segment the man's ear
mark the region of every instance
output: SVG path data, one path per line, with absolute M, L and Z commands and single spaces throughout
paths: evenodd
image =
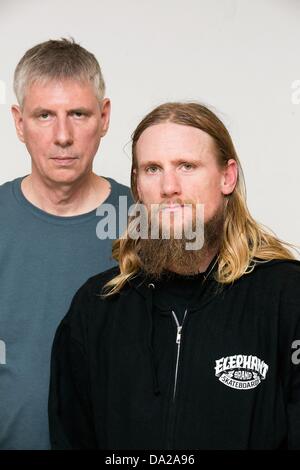
M 110 119 L 111 107 L 111 103 L 109 99 L 108 98 L 104 98 L 101 103 L 101 137 L 105 136 L 109 127 Z
M 23 116 L 21 108 L 17 105 L 13 105 L 11 108 L 11 110 L 14 120 L 16 130 L 18 137 L 20 140 L 20 141 L 24 143 L 25 142 L 24 138 L 23 121 Z
M 221 190 L 224 195 L 228 195 L 232 193 L 233 192 L 237 182 L 238 172 L 238 168 L 236 160 L 232 159 L 228 159 L 227 165 L 223 171 L 223 174 L 221 182 Z

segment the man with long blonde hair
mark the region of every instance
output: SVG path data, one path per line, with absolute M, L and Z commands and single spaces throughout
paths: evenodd
M 58 328 L 52 352 L 52 374 L 49 405 L 51 439 L 53 448 L 148 449 L 259 449 L 300 448 L 300 371 L 299 367 L 300 321 L 300 262 L 296 260 L 290 244 L 283 242 L 252 218 L 247 208 L 241 166 L 228 131 L 215 114 L 206 107 L 197 103 L 166 103 L 156 108 L 144 118 L 133 133 L 131 185 L 136 204 L 130 214 L 127 231 L 114 245 L 114 255 L 120 266 L 91 278 L 77 293 L 67 315 Z M 198 243 L 192 247 L 193 236 Z

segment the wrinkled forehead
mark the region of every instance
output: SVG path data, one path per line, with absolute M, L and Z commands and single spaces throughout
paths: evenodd
M 87 80 L 79 79 L 71 79 L 67 78 L 61 79 L 51 79 L 44 77 L 29 82 L 25 90 L 23 105 L 23 107 L 37 107 L 35 106 L 46 107 L 66 104 L 68 106 L 72 103 L 76 106 L 80 106 L 94 103 L 95 100 L 98 100 L 95 89 L 92 83 Z
M 36 92 L 40 90 L 44 91 L 58 88 L 71 89 L 77 90 L 81 88 L 94 90 L 93 84 L 90 80 L 83 76 L 72 77 L 64 76 L 55 78 L 46 76 L 39 77 L 31 77 L 25 85 L 25 93 L 29 93 Z

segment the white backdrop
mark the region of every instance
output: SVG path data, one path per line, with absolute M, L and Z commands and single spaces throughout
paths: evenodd
M 300 244 L 299 195 L 300 149 L 300 0 L 105 0 L 0 0 L 0 142 L 1 148 L 0 183 L 30 172 L 30 159 L 24 146 L 17 140 L 10 112 L 10 106 L 15 100 L 12 90 L 13 71 L 18 61 L 27 49 L 44 40 L 70 36 L 97 56 L 107 84 L 107 95 L 112 99 L 112 118 L 109 132 L 102 142 L 95 163 L 95 171 L 129 185 L 130 159 L 130 135 L 141 118 L 156 105 L 169 100 L 197 100 L 211 105 L 228 127 L 242 162 L 246 180 L 249 208 L 256 219 L 270 227 L 282 238 Z

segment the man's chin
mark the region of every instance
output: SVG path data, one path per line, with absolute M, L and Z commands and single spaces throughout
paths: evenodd
M 155 278 L 160 278 L 165 271 L 173 271 L 182 274 L 193 274 L 199 272 L 199 268 L 205 257 L 206 253 L 206 248 L 204 247 L 198 250 L 190 250 L 186 249 L 186 243 L 189 242 L 185 239 L 173 239 L 175 238 L 163 239 L 152 239 L 140 240 L 139 255 L 144 271 L 148 274 Z
M 182 230 L 179 237 L 175 236 L 176 224 L 167 236 L 163 237 L 162 231 L 160 231 L 159 238 L 154 239 L 150 237 L 147 239 L 140 239 L 138 253 L 143 267 L 145 271 L 155 277 L 159 278 L 164 271 L 169 270 L 182 274 L 193 274 L 198 272 L 203 264 L 205 264 L 211 253 L 217 252 L 220 246 L 223 237 L 224 217 L 224 212 L 220 209 L 213 217 L 204 224 L 197 219 L 197 224 L 193 219 L 193 223 L 188 224 L 188 230 L 183 230 L 183 225 L 176 227 Z
M 62 185 L 64 184 L 69 185 L 75 184 L 77 182 L 81 180 L 83 175 L 71 169 L 63 167 L 59 169 L 53 172 L 53 171 L 45 175 L 46 179 L 53 184 Z

